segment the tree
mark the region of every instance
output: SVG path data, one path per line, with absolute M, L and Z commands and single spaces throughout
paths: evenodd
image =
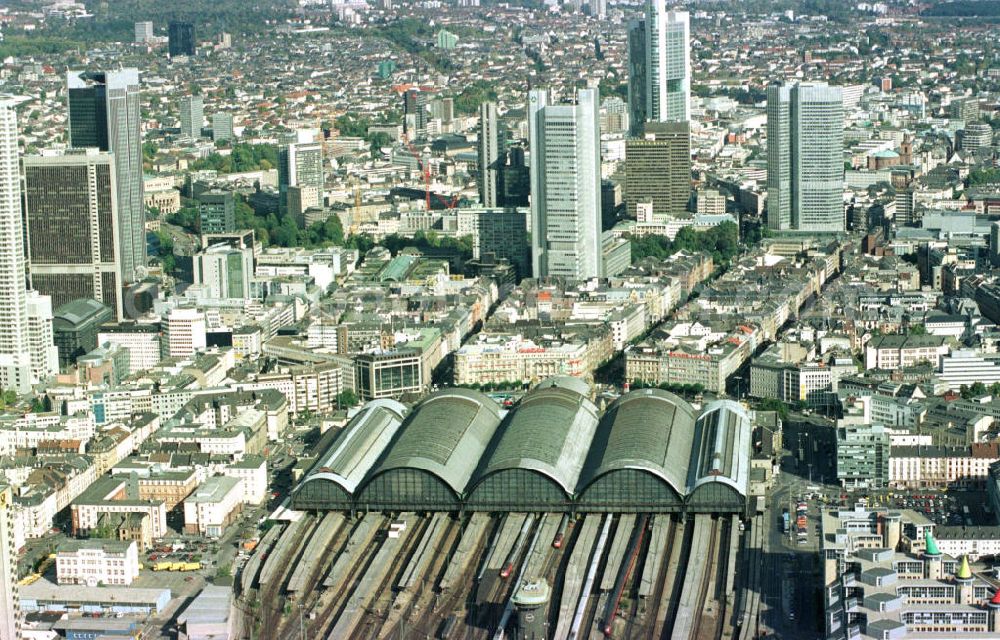
M 349 389 L 345 389 L 339 393 L 336 397 L 338 408 L 346 408 L 355 406 L 359 403 L 359 399 L 355 393 L 355 392 Z
M 973 383 L 969 389 L 969 391 L 973 398 L 978 398 L 987 395 L 987 389 L 984 383 L 980 381 L 976 381 L 978 382 Z

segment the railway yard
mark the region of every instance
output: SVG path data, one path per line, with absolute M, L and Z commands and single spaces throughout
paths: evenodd
M 519 615 L 512 599 L 521 585 L 543 579 L 551 587 L 547 604 L 539 609 L 546 638 L 641 638 L 702 639 L 754 637 L 740 622 L 756 618 L 754 543 L 759 546 L 760 530 L 743 532 L 738 516 L 702 514 L 591 514 L 576 516 L 553 513 L 369 513 L 353 519 L 341 512 L 312 513 L 291 512 L 298 520 L 275 523 L 237 574 L 240 638 L 490 638 L 513 637 Z

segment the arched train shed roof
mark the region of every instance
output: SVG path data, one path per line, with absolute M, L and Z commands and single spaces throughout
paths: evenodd
M 419 470 L 432 475 L 445 484 L 457 497 L 461 497 L 500 421 L 500 407 L 490 398 L 479 392 L 462 388 L 450 388 L 432 394 L 417 406 L 395 440 L 389 447 L 381 461 L 372 470 L 362 490 L 366 492 L 370 484 L 377 476 L 397 470 Z M 366 499 L 376 502 L 385 502 L 385 496 L 366 495 Z
M 752 428 L 750 417 L 742 406 L 730 400 L 718 400 L 707 405 L 696 422 L 689 476 L 689 503 L 696 505 L 715 506 L 721 500 L 725 500 L 725 491 L 720 487 L 727 487 L 733 499 L 745 501 L 748 489 L 750 461 L 749 457 Z
M 470 504 L 500 504 L 513 499 L 521 504 L 550 503 L 555 500 L 568 501 L 574 494 L 585 459 L 598 423 L 598 410 L 585 394 L 590 392 L 587 384 L 578 385 L 573 378 L 547 380 L 526 395 L 512 412 L 485 456 L 471 485 L 467 499 Z M 538 480 L 520 483 L 517 476 L 525 477 L 523 472 L 533 472 L 545 478 L 551 486 L 541 489 L 541 495 L 533 495 L 531 486 Z M 511 477 L 505 481 L 497 477 L 505 474 Z M 566 380 L 573 382 L 562 387 Z
M 693 409 L 686 401 L 671 393 L 657 389 L 642 389 L 625 394 L 609 407 L 598 427 L 578 487 L 580 503 L 592 503 L 599 493 L 607 495 L 627 495 L 627 487 L 597 489 L 599 485 L 617 482 L 614 476 L 619 472 L 623 483 L 629 477 L 647 482 L 646 476 L 653 476 L 668 487 L 673 500 L 680 504 L 685 494 L 694 432 L 695 416 Z
M 352 419 L 342 432 L 311 468 L 293 498 L 296 508 L 321 508 L 326 503 L 339 506 L 349 503 L 358 487 L 390 443 L 409 412 L 405 406 L 393 400 L 380 399 L 368 403 Z

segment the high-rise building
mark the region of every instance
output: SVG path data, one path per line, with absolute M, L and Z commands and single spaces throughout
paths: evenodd
M 411 140 L 423 137 L 426 133 L 427 121 L 428 93 L 416 88 L 411 88 L 406 91 L 404 95 L 404 132 L 408 135 Z
M 492 102 L 484 102 L 480 107 L 479 140 L 479 182 L 480 202 L 484 208 L 493 208 L 498 205 L 499 166 L 501 161 L 502 141 L 498 123 L 496 104 Z
M 283 211 L 287 211 L 288 203 L 288 187 L 312 187 L 318 190 L 321 204 L 325 180 L 323 164 L 323 146 L 320 142 L 291 143 L 279 150 L 279 187 L 280 199 L 279 203 Z
M 529 207 L 530 183 L 530 172 L 525 160 L 525 150 L 518 145 L 509 149 L 500 160 L 501 164 L 498 175 L 498 206 L 506 208 L 513 207 Z
M 134 23 L 134 43 L 146 43 L 151 41 L 154 37 L 153 30 L 153 23 L 150 21 L 143 21 Z
M 212 137 L 214 141 L 226 141 L 234 138 L 233 118 L 232 114 L 221 112 L 217 112 L 212 115 L 211 121 L 212 129 Z
M 543 90 L 530 90 L 528 107 L 529 141 L 532 157 L 530 170 L 531 182 L 532 252 L 534 277 L 560 276 L 575 279 L 586 279 L 601 276 L 601 182 L 598 104 L 600 95 L 596 89 L 583 89 L 578 91 L 574 104 L 549 104 L 549 94 Z
M 690 82 L 691 78 L 689 13 L 685 11 L 667 11 L 663 29 L 664 33 L 660 38 L 664 51 L 656 62 L 662 61 L 662 72 L 656 74 L 656 84 L 651 85 L 653 89 L 652 94 L 657 95 L 656 104 L 650 101 L 651 119 L 668 122 L 686 121 L 690 119 Z
M 219 189 L 214 189 L 202 193 L 198 196 L 200 225 L 199 230 L 202 235 L 208 234 L 227 233 L 235 231 L 235 205 L 233 192 Z
M 146 265 L 146 245 L 140 117 L 139 75 L 137 69 L 124 69 L 112 72 L 88 72 L 72 71 L 68 73 L 70 146 L 78 148 L 94 147 L 113 154 L 115 162 L 116 200 L 118 215 L 121 275 L 126 284 L 136 282 Z
M 963 151 L 969 152 L 992 146 L 994 136 L 992 126 L 984 122 L 971 122 L 966 124 L 965 128 L 958 132 L 959 147 Z
M 168 46 L 169 54 L 171 58 L 179 56 L 194 56 L 196 51 L 195 33 L 194 24 L 187 22 L 176 22 L 169 22 L 168 33 L 169 42 Z
M 200 310 L 192 308 L 175 308 L 168 313 L 164 331 L 165 351 L 165 357 L 186 357 L 206 347 L 207 341 L 205 316 Z
M 645 121 L 676 122 L 690 120 L 690 84 L 691 72 L 689 38 L 689 13 L 684 11 L 666 11 L 664 3 L 658 0 L 647 0 L 644 20 L 631 22 L 628 31 L 628 55 L 630 119 L 633 135 L 638 135 Z
M 30 290 L 26 292 L 28 346 L 30 357 L 30 367 L 33 380 L 41 382 L 49 379 L 59 373 L 59 352 L 54 340 L 52 300 L 50 296 L 40 294 L 36 291 Z
M 250 284 L 253 274 L 253 252 L 251 248 L 238 249 L 220 242 L 199 252 L 193 259 L 194 273 L 194 284 L 205 287 L 207 296 L 216 299 L 237 298 L 244 299 L 250 297 Z
M 677 215 L 687 210 L 691 188 L 691 159 L 689 122 L 658 123 L 652 122 L 646 124 L 643 137 L 626 140 L 626 162 L 625 197 L 628 216 L 635 217 L 637 203 L 652 203 L 652 214 Z
M 22 621 L 17 584 L 17 559 L 15 545 L 14 517 L 11 487 L 0 482 L 0 640 L 19 640 Z
M 0 387 L 26 393 L 34 382 L 31 375 L 31 359 L 29 351 L 27 299 L 25 277 L 25 266 L 18 155 L 18 132 L 14 103 L 4 100 L 0 105 Z
M 632 20 L 628 26 L 627 44 L 628 58 L 628 103 L 630 135 L 637 136 L 641 134 L 646 118 L 647 83 L 646 66 L 647 57 L 646 52 L 647 40 L 645 20 Z
M 841 232 L 845 229 L 843 197 L 844 174 L 843 143 L 844 116 L 842 95 L 838 87 L 832 87 L 824 83 L 802 83 L 791 85 L 776 83 L 767 88 L 767 141 L 768 188 L 767 211 L 768 226 L 776 231 Z
M 180 108 L 180 129 L 182 138 L 199 138 L 204 121 L 204 104 L 203 97 L 199 95 L 189 95 L 181 97 Z
M 26 222 L 29 270 L 32 287 L 43 294 L 50 296 L 56 308 L 78 298 L 93 298 L 112 309 L 116 320 L 123 320 L 122 281 L 119 235 L 121 229 L 118 218 L 115 160 L 111 154 L 88 148 L 59 155 L 29 156 L 24 157 L 24 217 Z

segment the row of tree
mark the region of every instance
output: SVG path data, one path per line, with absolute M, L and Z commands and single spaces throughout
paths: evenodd
M 672 241 L 664 235 L 648 235 L 630 238 L 633 264 L 650 257 L 663 260 L 680 251 L 703 252 L 711 254 L 716 265 L 723 268 L 727 267 L 732 259 L 739 251 L 739 229 L 735 223 L 728 221 L 703 231 L 698 231 L 690 226 L 681 229 Z

